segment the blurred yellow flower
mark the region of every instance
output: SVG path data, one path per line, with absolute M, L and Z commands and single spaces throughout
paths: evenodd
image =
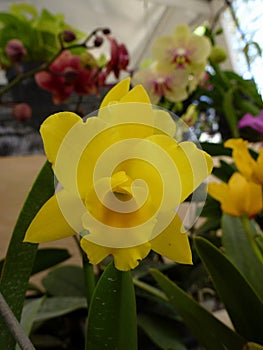
M 230 139 L 225 142 L 225 147 L 231 148 L 234 150 L 232 155 L 235 163 L 238 169 L 247 179 L 259 184 L 263 185 L 263 148 L 261 148 L 258 156 L 257 160 L 253 159 L 248 149 L 248 141 L 244 140 L 240 138 L 238 139 Z
M 231 177 L 228 183 L 210 183 L 208 186 L 208 193 L 217 200 L 221 203 L 221 207 L 224 212 L 233 216 L 239 216 L 246 215 L 251 216 L 255 215 L 261 211 L 263 203 L 262 198 L 262 190 L 261 186 L 253 182 L 248 180 L 240 173 L 236 172 Z
M 40 210 L 27 230 L 25 241 L 32 242 L 42 242 L 55 240 L 81 233 L 81 246 L 92 264 L 97 264 L 109 255 L 113 256 L 116 269 L 127 270 L 134 268 L 152 249 L 158 253 L 180 263 L 191 263 L 191 252 L 187 235 L 175 210 L 212 171 L 212 158 L 190 142 L 177 143 L 173 138 L 175 131 L 175 124 L 168 112 L 153 108 L 146 92 L 142 86 L 138 85 L 129 91 L 130 79 L 125 79 L 118 84 L 107 94 L 102 103 L 97 116 L 88 118 L 84 121 L 74 113 L 63 112 L 52 115 L 44 121 L 40 131 L 42 136 L 47 157 L 52 164 L 54 172 L 63 189 L 54 195 Z

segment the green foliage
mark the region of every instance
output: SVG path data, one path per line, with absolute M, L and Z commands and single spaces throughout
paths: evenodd
M 6 55 L 5 51 L 5 47 L 8 41 L 12 39 L 18 39 L 23 43 L 27 53 L 23 61 L 32 62 L 46 62 L 51 60 L 59 51 L 61 47 L 59 36 L 65 29 L 70 29 L 74 31 L 78 39 L 85 36 L 84 34 L 75 28 L 66 23 L 62 14 L 53 14 L 46 9 L 42 9 L 39 14 L 33 5 L 21 3 L 12 5 L 9 12 L 0 12 L 0 65 L 4 68 L 11 66 L 12 64 Z
M 257 294 L 238 269 L 221 251 L 208 241 L 202 238 L 196 238 L 195 241 L 196 248 L 199 255 L 213 282 L 218 294 L 223 302 L 237 332 L 249 341 L 257 342 L 263 345 L 263 337 L 261 323 L 263 315 L 263 305 Z
M 29 243 L 23 243 L 23 239 L 26 231 L 29 225 L 38 211 L 45 202 L 51 197 L 54 192 L 54 188 L 53 173 L 50 164 L 46 162 L 38 176 L 26 200 L 18 219 L 9 245 L 7 254 L 0 281 L 0 289 L 10 307 L 19 321 L 21 314 L 30 275 L 33 267 L 38 245 Z M 13 350 L 15 343 L 8 330 L 1 320 L 0 323 L 1 332 L 0 337 L 0 350 Z
M 161 317 L 157 315 L 153 315 L 139 314 L 138 317 L 138 324 L 153 342 L 162 349 L 167 350 L 185 350 L 187 349 L 182 343 L 179 339 L 179 337 L 175 324 L 171 320 Z
M 250 240 L 245 231 L 241 219 L 237 217 L 233 217 L 227 214 L 223 214 L 222 219 L 222 228 L 223 232 L 222 239 L 222 243 L 226 254 L 229 258 L 237 267 L 254 289 L 263 303 L 263 265 L 256 255 Z M 252 235 L 251 240 L 252 238 L 255 242 L 257 237 L 257 233 L 254 221 L 249 220 L 250 231 Z
M 72 296 L 85 297 L 86 293 L 84 279 L 84 275 L 82 267 L 71 265 L 65 265 L 67 266 L 62 266 L 52 270 L 43 278 L 42 283 L 45 288 L 46 292 L 51 295 L 59 297 L 60 296 Z
M 211 313 L 201 306 L 184 291 L 164 275 L 160 272 L 156 270 L 152 270 L 151 272 L 159 285 L 166 294 L 170 304 L 174 306 L 181 315 L 184 321 L 203 346 L 207 349 L 220 350 L 240 350 L 245 343 L 244 339 L 236 334 L 212 315 Z
M 98 282 L 94 292 L 89 311 L 87 326 L 86 350 L 116 349 L 137 350 L 137 330 L 136 307 L 134 288 L 130 272 L 126 272 L 118 271 L 114 266 L 112 262 L 106 269 Z

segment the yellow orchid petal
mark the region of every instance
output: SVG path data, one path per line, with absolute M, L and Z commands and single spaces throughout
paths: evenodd
M 239 171 L 247 178 L 251 178 L 251 175 L 256 162 L 251 156 L 248 150 L 248 141 L 246 141 L 242 139 L 228 139 L 224 144 L 225 147 L 232 148 L 233 150 L 233 158 L 236 165 Z
M 53 165 L 56 159 L 59 148 L 64 138 L 71 128 L 82 119 L 74 113 L 70 112 L 60 112 L 55 114 L 54 114 L 45 119 L 40 128 L 40 133 L 43 140 L 45 152 L 48 159 Z
M 160 234 L 157 237 L 150 241 L 153 250 L 158 253 L 176 262 L 186 264 L 192 264 L 192 258 L 190 246 L 187 234 L 186 234 L 184 229 L 180 218 L 176 214 L 174 218 L 171 222 L 167 228 Z
M 228 199 L 228 187 L 226 183 L 209 183 L 208 186 L 208 192 L 212 197 L 221 202 Z
M 163 110 L 157 109 L 153 111 L 153 115 L 154 121 L 153 121 L 156 131 L 153 133 L 164 133 L 172 137 L 174 137 L 176 130 L 176 126 L 175 122 L 172 118 L 169 113 Z
M 68 237 L 73 235 L 76 233 L 66 220 L 60 208 L 59 204 L 58 199 L 66 203 L 71 209 L 74 213 L 75 199 L 71 195 L 64 190 L 62 190 L 57 194 L 51 197 L 41 208 L 31 223 L 27 230 L 24 240 L 26 242 L 38 243 L 45 242 L 53 241 Z M 79 231 L 82 230 L 80 213 L 75 210 L 74 217 L 77 223 L 79 223 Z
M 113 129 L 107 129 L 107 124 L 102 120 L 96 117 L 92 117 L 83 122 L 80 118 L 79 122 L 73 125 L 64 139 L 60 146 L 56 161 L 53 169 L 62 186 L 73 193 L 80 193 L 80 197 L 84 198 L 92 183 L 92 178 L 93 174 L 88 170 L 93 168 L 99 156 L 110 144 L 116 140 L 116 135 Z
M 177 179 L 178 183 L 174 182 L 173 186 L 176 188 L 177 192 L 181 193 L 180 202 L 186 199 L 205 179 L 211 172 L 213 167 L 213 162 L 211 157 L 205 152 L 197 148 L 195 144 L 191 142 L 183 142 L 178 144 L 175 140 L 165 135 L 153 135 L 147 139 L 157 144 L 162 147 L 171 158 L 174 162 L 175 167 L 177 174 Z
M 239 215 L 247 214 L 249 216 L 257 214 L 262 208 L 262 191 L 261 186 L 247 180 L 245 177 L 238 173 L 234 173 L 231 178 L 229 182 L 230 193 L 232 201 L 233 201 L 233 205 L 239 213 Z
M 82 248 L 88 256 L 89 261 L 93 264 L 97 264 L 101 262 L 105 258 L 109 255 L 113 255 L 115 267 L 119 270 L 123 271 L 127 271 L 133 269 L 138 265 L 140 261 L 148 255 L 151 249 L 150 243 L 146 243 L 141 245 L 127 248 L 111 248 L 93 243 L 88 240 L 88 235 L 82 238 L 80 243 Z
M 119 101 L 128 93 L 130 85 L 130 77 L 127 78 L 121 81 L 117 84 L 107 93 L 102 102 L 100 106 L 100 108 L 102 108 L 109 105 L 110 103 L 114 102 Z
M 176 40 L 176 44 L 179 45 L 185 45 L 188 41 L 191 36 L 191 32 L 189 26 L 185 25 L 186 24 L 181 24 L 176 27 L 173 33 L 173 36 Z
M 254 183 L 253 182 L 249 182 L 248 185 L 248 191 L 250 195 L 249 196 L 248 203 L 247 212 L 249 216 L 253 216 L 260 212 L 262 210 L 263 206 L 262 190 L 262 186 Z
M 98 264 L 104 259 L 108 256 L 111 255 L 111 248 L 99 245 L 92 242 L 85 238 L 85 235 L 80 241 L 80 243 L 81 247 L 86 254 L 90 263 L 95 265 Z
M 113 249 L 112 254 L 114 259 L 114 263 L 116 268 L 122 271 L 126 271 L 134 268 L 138 265 L 140 261 L 148 255 L 151 249 L 151 247 L 150 243 L 146 243 L 141 245 L 127 248 Z
M 151 104 L 151 102 L 148 95 L 146 91 L 142 85 L 136 85 L 135 87 L 131 89 L 128 93 L 121 98 L 119 102 L 123 103 L 127 103 L 131 102 Z
M 222 210 L 230 215 L 235 216 L 240 216 L 245 215 L 252 216 L 256 214 L 261 211 L 262 207 L 262 190 L 261 186 L 248 180 L 241 174 L 236 172 L 231 177 L 228 184 L 222 183 L 212 183 L 208 185 L 208 193 L 216 199 L 220 201 Z
M 259 184 L 263 185 L 263 148 L 261 148 L 258 156 L 257 161 L 253 169 L 253 172 L 251 176 L 251 180 L 258 184 Z

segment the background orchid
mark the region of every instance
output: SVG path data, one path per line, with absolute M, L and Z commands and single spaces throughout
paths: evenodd
M 263 109 L 259 114 L 255 116 L 249 113 L 245 114 L 239 121 L 238 123 L 238 127 L 241 128 L 248 127 L 253 129 L 262 134 L 263 132 Z
M 86 35 L 63 21 L 63 16 L 52 14 L 45 9 L 39 14 L 33 5 L 25 4 L 19 4 L 10 6 L 10 13 L 0 13 L 0 21 L 3 25 L 1 32 L 0 61 L 1 68 L 5 70 L 9 83 L 0 89 L 0 98 L 3 105 L 12 108 L 18 103 L 27 103 L 31 107 L 32 125 L 38 127 L 48 114 L 53 111 L 61 110 L 63 101 L 68 103 L 71 96 L 70 108 L 80 113 L 89 113 L 81 108 L 83 97 L 91 95 L 100 96 L 102 87 L 106 89 L 114 83 L 114 79 L 118 79 L 121 72 L 128 72 L 129 54 L 125 44 L 119 43 L 111 34 L 109 28 L 99 28 Z M 13 95 L 12 104 L 4 99 L 9 90 Z M 26 92 L 27 88 L 34 93 L 34 97 L 30 96 L 30 92 Z M 106 40 L 109 44 L 107 48 L 103 53 Z M 35 101 L 38 97 L 37 92 L 40 94 L 39 101 Z M 96 55 L 91 52 L 96 48 Z M 27 36 L 21 35 L 26 32 Z
M 199 36 L 191 32 L 188 26 L 182 25 L 175 28 L 174 33 L 170 36 L 166 36 L 158 39 L 152 46 L 153 62 L 149 67 L 145 67 L 146 63 L 138 70 L 133 74 L 133 84 L 142 83 L 147 90 L 153 103 L 158 103 L 163 97 L 173 102 L 177 102 L 185 100 L 202 79 L 205 72 L 205 68 L 211 49 L 211 45 L 208 38 Z

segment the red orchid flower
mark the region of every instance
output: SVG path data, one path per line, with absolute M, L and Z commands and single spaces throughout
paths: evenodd
M 85 69 L 82 65 L 79 56 L 74 55 L 65 49 L 50 66 L 48 71 L 38 72 L 35 77 L 36 81 L 40 87 L 49 91 L 52 93 L 53 101 L 56 105 L 65 101 L 74 92 L 83 95 L 94 93 L 98 93 L 99 81 L 99 68 L 95 67 L 91 69 Z
M 111 58 L 107 65 L 106 70 L 106 75 L 109 75 L 111 71 L 118 80 L 121 69 L 122 70 L 126 70 L 127 67 L 129 63 L 129 54 L 127 49 L 125 45 L 123 44 L 118 44 L 116 40 L 113 38 L 109 36 L 107 36 L 108 40 L 110 41 L 111 49 Z

